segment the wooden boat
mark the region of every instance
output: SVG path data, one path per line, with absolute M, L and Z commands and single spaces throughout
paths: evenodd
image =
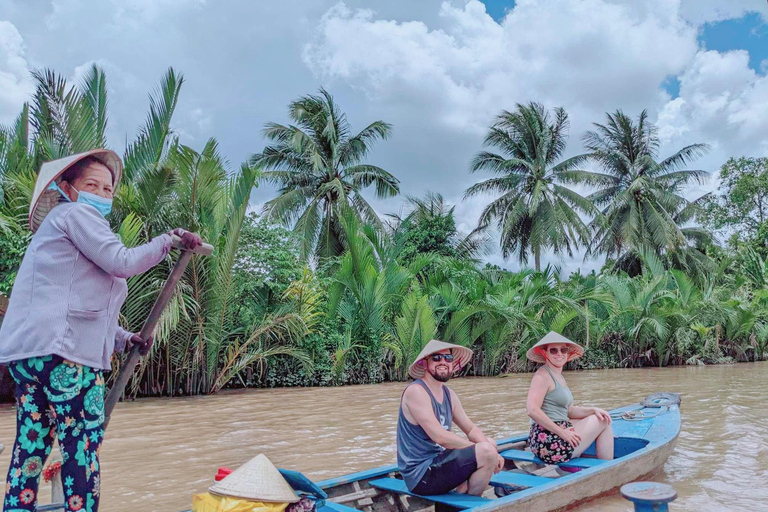
M 419 496 L 409 492 L 399 475 L 396 465 L 385 466 L 314 483 L 296 471 L 280 470 L 297 492 L 312 495 L 320 499 L 318 512 L 448 512 L 456 511 L 481 512 L 555 511 L 572 508 L 590 500 L 609 493 L 624 484 L 650 475 L 659 470 L 674 448 L 681 426 L 679 396 L 667 393 L 652 395 L 641 402 L 611 411 L 615 441 L 615 460 L 596 460 L 594 444 L 580 457 L 555 467 L 546 465 L 526 449 L 528 434 L 522 433 L 499 441 L 500 453 L 506 460 L 505 470 L 493 476 L 489 488 L 483 496 L 474 496 L 452 492 L 436 496 Z

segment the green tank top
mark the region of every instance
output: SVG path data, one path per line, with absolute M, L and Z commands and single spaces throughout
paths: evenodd
M 541 409 L 552 421 L 568 421 L 568 410 L 573 401 L 573 396 L 569 388 L 562 386 L 549 369 L 545 365 L 544 368 L 551 376 L 555 384 L 555 389 L 547 393 L 543 401 Z

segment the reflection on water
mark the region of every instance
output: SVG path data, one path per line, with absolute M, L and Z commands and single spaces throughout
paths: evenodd
M 117 405 L 102 450 L 102 511 L 180 511 L 190 506 L 192 493 L 206 491 L 218 466 L 235 467 L 263 451 L 279 467 L 300 470 L 313 479 L 322 479 L 394 462 L 398 402 L 404 383 L 365 386 L 258 390 L 224 393 L 218 396 L 174 399 L 148 399 Z M 667 391 L 682 393 L 683 426 L 676 449 L 655 479 L 673 484 L 680 496 L 672 508 L 677 511 L 759 510 L 768 503 L 768 430 L 765 410 L 768 363 L 721 366 L 571 372 L 566 374 L 577 403 L 611 408 L 637 401 L 652 392 Z M 531 374 L 497 378 L 463 378 L 450 382 L 471 418 L 490 436 L 505 437 L 528 429 L 524 403 Z M 3 472 L 7 470 L 13 438 L 15 415 L 11 407 L 0 409 L 0 440 L 7 448 L 0 458 Z M 614 495 L 585 505 L 580 510 L 628 511 L 629 503 Z

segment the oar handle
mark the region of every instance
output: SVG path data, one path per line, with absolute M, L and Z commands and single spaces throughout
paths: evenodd
M 201 246 L 191 250 L 187 249 L 183 246 L 181 242 L 181 238 L 176 235 L 171 235 L 172 239 L 172 246 L 177 249 L 207 256 L 211 255 L 213 251 L 213 246 L 204 242 Z

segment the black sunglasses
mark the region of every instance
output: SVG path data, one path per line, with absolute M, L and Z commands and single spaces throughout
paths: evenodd
M 442 359 L 446 362 L 452 362 L 454 358 L 452 354 L 434 354 L 430 357 L 433 362 L 438 362 Z
M 550 347 L 548 350 L 550 354 L 555 355 L 559 352 L 565 355 L 569 353 L 569 347 L 559 347 L 561 348 L 555 347 Z

